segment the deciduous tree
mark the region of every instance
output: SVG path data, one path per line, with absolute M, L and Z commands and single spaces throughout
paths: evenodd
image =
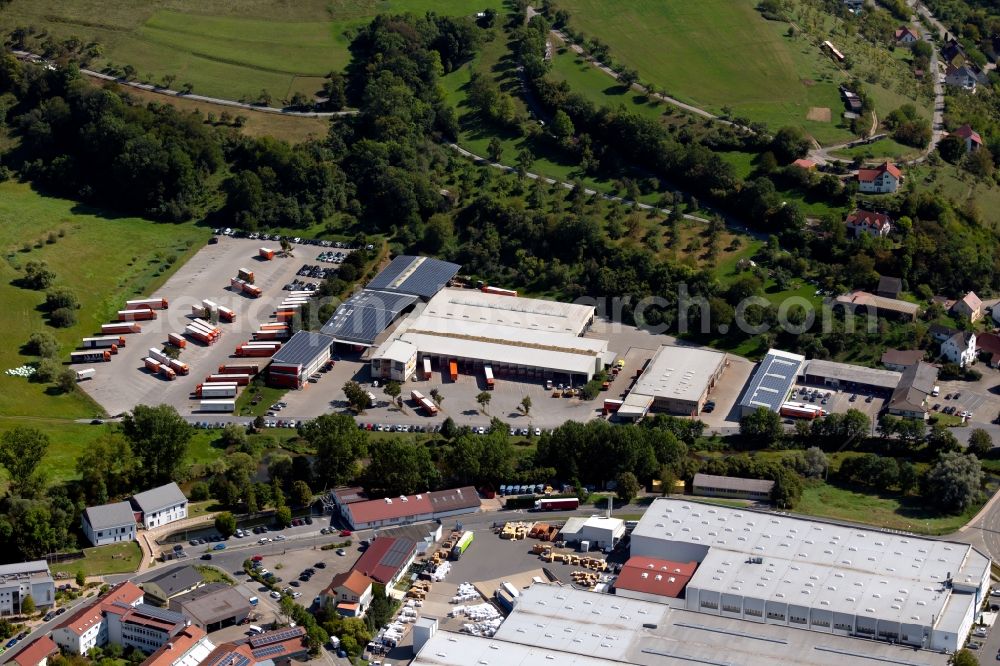
M 131 412 L 126 414 L 122 420 L 122 431 L 130 443 L 140 464 L 147 483 L 152 486 L 173 480 L 184 462 L 189 441 L 193 434 L 193 429 L 177 412 L 172 406 L 166 405 L 153 406 L 137 405 Z

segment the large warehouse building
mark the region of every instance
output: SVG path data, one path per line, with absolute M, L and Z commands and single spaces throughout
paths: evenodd
M 403 255 L 396 257 L 361 291 L 354 295 L 340 306 L 331 318 L 321 329 L 321 333 L 331 336 L 335 342 L 360 347 L 377 346 L 380 336 L 401 316 L 411 310 L 418 301 L 430 299 L 448 284 L 460 269 L 459 265 L 427 257 Z
M 727 354 L 709 349 L 663 345 L 659 348 L 639 377 L 617 412 L 617 417 L 622 420 L 640 420 L 651 410 L 690 416 L 698 416 L 708 400 L 709 394 L 719 380 L 728 364 Z
M 334 342 L 333 338 L 324 334 L 298 330 L 273 356 L 267 370 L 269 383 L 276 386 L 292 388 L 301 388 L 311 375 L 315 373 L 331 359 L 331 347 Z
M 800 371 L 800 381 L 807 384 L 825 386 L 842 390 L 872 392 L 889 396 L 899 383 L 902 374 L 894 371 L 818 359 L 805 361 Z
M 386 363 L 413 366 L 427 358 L 443 372 L 453 360 L 462 374 L 479 374 L 485 366 L 490 366 L 495 376 L 543 379 L 565 374 L 574 381 L 587 381 L 614 358 L 605 340 L 582 337 L 593 322 L 595 307 L 450 288 L 435 294 L 422 310 L 414 311 L 371 356 L 372 370 L 381 376 Z M 396 341 L 408 343 L 410 348 L 401 347 Z M 408 348 L 408 358 L 399 355 Z
M 631 555 L 700 563 L 686 588 L 685 605 L 689 611 L 846 636 L 854 636 L 943 651 L 955 651 L 963 645 L 988 590 L 991 560 L 970 545 L 737 509 L 664 498 L 655 500 L 631 534 Z

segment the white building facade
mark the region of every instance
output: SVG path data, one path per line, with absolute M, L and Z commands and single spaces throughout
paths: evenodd
M 188 501 L 175 482 L 171 483 L 137 494 L 132 499 L 132 504 L 142 515 L 142 524 L 147 530 L 187 518 Z
M 941 356 L 949 362 L 956 364 L 962 367 L 973 364 L 976 359 L 976 337 L 975 333 L 969 332 L 958 332 L 950 337 L 941 344 Z
M 52 606 L 55 600 L 55 585 L 45 561 L 34 561 L 29 562 L 0 565 L 0 616 L 19 614 L 21 610 L 21 605 L 26 597 L 31 596 L 37 608 Z

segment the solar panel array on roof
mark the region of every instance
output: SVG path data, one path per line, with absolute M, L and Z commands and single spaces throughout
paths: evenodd
M 740 405 L 744 414 L 751 413 L 761 406 L 775 412 L 779 411 L 797 377 L 799 369 L 805 360 L 804 356 L 779 350 L 771 349 L 754 372 Z
M 206 666 L 219 666 L 223 664 L 226 666 L 249 666 L 251 660 L 242 654 L 229 651 L 222 653 L 217 659 L 210 663 L 206 663 Z
M 275 645 L 257 649 L 252 651 L 253 656 L 258 659 L 275 655 L 280 654 L 286 651 L 284 645 Z
M 447 285 L 460 269 L 460 265 L 431 258 L 402 255 L 396 258 L 368 284 L 368 289 L 379 289 L 430 298 Z
M 261 647 L 281 642 L 304 635 L 304 630 L 298 626 L 293 628 L 271 632 L 251 638 L 250 643 L 251 647 L 255 649 Z
M 143 603 L 135 606 L 135 610 L 143 615 L 171 623 L 184 623 L 185 617 L 181 614 L 171 610 L 154 606 Z
M 299 365 L 308 366 L 318 355 L 327 353 L 334 341 L 327 335 L 305 331 L 297 331 L 288 342 L 279 349 L 272 358 L 272 362 L 282 364 Z
M 333 337 L 337 341 L 355 344 L 370 345 L 399 315 L 403 311 L 417 301 L 417 296 L 386 291 L 364 289 L 343 303 L 321 329 L 321 333 Z

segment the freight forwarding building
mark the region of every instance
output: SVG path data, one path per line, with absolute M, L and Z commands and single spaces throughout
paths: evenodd
M 667 603 L 657 603 L 559 586 L 537 583 L 522 591 L 517 604 L 492 637 L 438 630 L 424 640 L 413 639 L 420 649 L 411 666 L 467 666 L 474 663 L 501 666 L 606 666 L 610 664 L 646 666 L 688 666 L 695 664 L 754 666 L 796 665 L 801 666 L 843 666 L 847 661 L 862 666 L 946 666 L 948 655 L 843 636 L 793 630 L 785 627 L 686 611 L 681 600 L 660 597 Z
M 322 366 L 331 360 L 331 349 L 334 339 L 326 335 L 305 331 L 298 331 L 274 354 L 268 367 L 268 383 L 276 387 L 297 388 L 303 387 L 311 375 L 319 371 Z
M 698 416 L 709 399 L 709 395 L 728 365 L 727 354 L 706 349 L 664 345 L 660 347 L 642 372 L 617 413 L 618 418 L 624 420 L 637 420 L 642 418 L 651 410 L 690 416 Z
M 699 563 L 687 586 L 684 603 L 687 610 L 704 614 L 844 636 L 852 636 L 940 651 L 955 651 L 963 645 L 986 595 L 990 578 L 990 559 L 970 545 L 800 519 L 791 517 L 664 498 L 655 499 L 631 535 L 631 555 Z
M 593 323 L 595 307 L 496 294 L 466 289 L 442 289 L 420 310 L 416 310 L 398 326 L 393 335 L 379 346 L 370 356 L 373 372 L 381 373 L 387 362 L 416 366 L 428 358 L 440 372 L 445 373 L 453 360 L 462 374 L 482 374 L 485 366 L 491 366 L 494 376 L 536 379 L 568 376 L 575 382 L 588 381 L 614 358 L 605 340 L 582 337 Z M 405 360 L 399 341 L 409 343 Z

